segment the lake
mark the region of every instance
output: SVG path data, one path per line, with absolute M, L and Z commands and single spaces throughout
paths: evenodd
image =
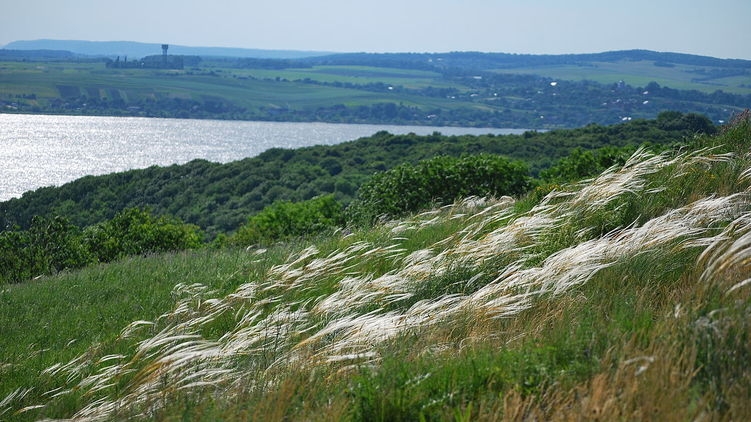
M 98 175 L 158 165 L 181 164 L 198 158 L 223 163 L 255 156 L 272 147 L 293 148 L 317 145 L 330 145 L 357 139 L 384 130 L 394 134 L 416 133 L 422 135 L 439 132 L 445 135 L 523 133 L 524 129 L 506 129 L 381 125 L 238 121 L 146 118 L 0 114 L 0 202 L 19 196 L 24 192 L 46 186 L 58 186 L 87 175 Z

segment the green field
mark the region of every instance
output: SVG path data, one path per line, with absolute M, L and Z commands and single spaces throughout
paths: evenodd
M 104 69 L 103 65 L 98 66 L 69 64 L 54 66 L 23 65 L 14 63 L 1 69 L 2 73 L 1 91 L 12 95 L 34 93 L 43 98 L 70 97 L 98 93 L 100 100 L 117 95 L 128 100 L 139 100 L 165 96 L 176 98 L 200 98 L 204 95 L 211 95 L 246 106 L 253 107 L 269 104 L 281 104 L 292 102 L 301 107 L 328 104 L 332 101 L 358 101 L 377 100 L 380 96 L 347 89 L 322 87 L 292 82 L 281 83 L 271 80 L 239 79 L 245 72 L 230 73 L 217 69 L 209 70 L 219 75 L 198 74 L 192 76 L 186 71 L 166 71 L 118 70 Z M 67 93 L 60 93 L 59 86 L 71 87 Z
M 338 104 L 350 107 L 397 102 L 405 105 L 432 108 L 453 109 L 464 105 L 441 98 L 427 98 L 413 94 L 371 91 L 347 87 L 305 83 L 305 79 L 326 83 L 334 82 L 360 84 L 380 83 L 398 85 L 410 88 L 420 88 L 430 86 L 451 86 L 440 80 L 440 75 L 426 72 L 359 67 L 317 67 L 312 69 L 275 71 L 271 70 L 206 68 L 194 73 L 188 70 L 178 71 L 157 71 L 106 69 L 101 65 L 67 63 L 55 65 L 44 65 L 24 63 L 6 63 L 0 67 L 0 99 L 35 94 L 34 105 L 45 105 L 57 99 L 64 100 L 81 96 L 91 99 L 106 100 L 121 99 L 130 103 L 160 99 L 185 99 L 200 102 L 213 100 L 252 110 L 263 108 L 293 110 L 312 110 Z
M 0 420 L 314 421 L 751 420 L 751 118 L 748 67 L 741 63 L 666 56 L 661 62 L 640 51 L 632 59 L 575 63 L 557 58 L 519 57 L 546 65 L 498 65 L 509 57 L 469 53 L 445 54 L 430 68 L 424 55 L 374 55 L 246 62 L 217 58 L 178 70 L 114 69 L 94 61 L 0 61 L 0 107 L 7 112 L 24 112 L 241 119 L 247 118 L 516 126 L 531 128 L 580 127 L 574 130 L 529 131 L 513 136 L 457 137 L 378 134 L 354 142 L 296 150 L 272 149 L 255 158 L 221 165 L 205 161 L 85 178 L 58 188 L 45 188 L 8 202 L 2 217 L 30 213 L 31 228 L 4 230 L 0 250 L 3 268 L 18 268 L 25 278 L 0 283 Z M 90 220 L 79 228 L 55 213 L 80 207 L 77 212 L 110 215 L 117 202 L 152 198 L 214 228 L 265 220 L 272 229 L 303 218 L 314 202 L 287 202 L 344 189 L 352 196 L 370 173 L 389 169 L 369 203 L 400 202 L 416 191 L 414 180 L 456 182 L 458 178 L 425 157 L 491 152 L 526 160 L 539 176 L 519 196 L 469 197 L 438 207 L 435 194 L 407 214 L 280 237 L 249 241 L 216 229 L 217 240 L 180 248 L 155 248 L 156 241 L 179 242 L 179 233 L 198 236 L 197 227 L 133 208 L 107 221 Z M 734 114 L 732 123 L 717 128 L 712 123 Z M 628 152 L 603 165 L 601 157 Z M 264 209 L 248 220 L 251 204 Z M 663 87 L 643 93 L 651 81 Z

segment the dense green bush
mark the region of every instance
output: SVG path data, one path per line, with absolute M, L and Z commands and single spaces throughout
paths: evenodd
M 588 177 L 597 175 L 615 165 L 623 165 L 636 149 L 636 147 L 623 147 L 619 148 L 607 147 L 594 150 L 585 150 L 581 148 L 576 148 L 567 156 L 559 160 L 556 164 L 549 168 L 540 172 L 540 180 L 549 183 L 558 183 L 576 181 Z
M 133 208 L 118 213 L 113 219 L 82 230 L 63 217 L 46 218 L 37 216 L 33 218 L 31 226 L 28 230 L 22 230 L 18 227 L 0 232 L 0 283 L 18 283 L 40 275 L 54 274 L 64 270 L 80 268 L 95 262 L 110 262 L 125 256 L 191 249 L 200 247 L 202 243 L 202 235 L 196 226 L 184 224 L 176 218 L 162 216 L 154 218 L 149 211 Z
M 279 201 L 265 208 L 259 213 L 250 217 L 247 222 L 229 239 L 229 243 L 244 246 L 285 239 L 293 237 L 317 234 L 329 229 L 343 225 L 344 221 L 343 206 L 335 199 L 334 195 L 325 195 L 301 202 Z
M 440 156 L 419 162 L 414 165 L 406 163 L 385 172 L 376 174 L 359 189 L 357 198 L 348 209 L 349 218 L 356 223 L 369 223 L 380 216 L 397 217 L 435 205 L 444 205 L 461 198 L 474 195 L 485 196 L 518 195 L 528 191 L 531 182 L 527 165 L 521 162 L 509 160 L 501 156 L 489 154 L 479 154 L 458 157 Z
M 656 121 L 659 127 L 666 130 L 684 130 L 696 134 L 704 134 L 711 135 L 717 133 L 717 129 L 709 119 L 705 116 L 694 113 L 688 113 L 684 114 L 676 111 L 663 111 L 657 115 Z
M 67 268 L 79 268 L 92 261 L 92 257 L 85 245 L 81 243 L 81 232 L 76 226 L 71 225 L 67 219 L 61 217 L 47 218 L 37 216 L 33 218 L 31 226 L 28 230 L 8 230 L 0 232 L 0 282 L 17 283 L 44 274 L 53 274 Z
M 84 233 L 84 240 L 93 254 L 99 262 L 110 262 L 126 256 L 192 249 L 200 247 L 202 243 L 202 236 L 197 226 L 185 224 L 173 217 L 163 216 L 155 217 L 149 211 L 136 208 L 131 208 L 118 213 L 113 219 L 87 228 Z

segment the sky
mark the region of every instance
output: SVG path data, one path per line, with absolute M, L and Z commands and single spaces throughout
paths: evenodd
M 719 2 L 688 0 L 388 0 L 116 0 L 0 0 L 0 46 L 16 40 L 52 39 L 106 41 L 132 41 L 190 46 L 338 52 L 432 52 L 471 51 L 534 54 L 594 53 L 606 51 L 637 49 L 694 54 L 723 58 L 751 59 L 751 0 L 726 0 Z

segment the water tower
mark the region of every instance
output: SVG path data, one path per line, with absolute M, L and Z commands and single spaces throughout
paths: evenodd
M 168 44 L 162 44 L 161 47 L 163 52 L 163 56 L 167 56 L 167 53 L 169 46 Z

